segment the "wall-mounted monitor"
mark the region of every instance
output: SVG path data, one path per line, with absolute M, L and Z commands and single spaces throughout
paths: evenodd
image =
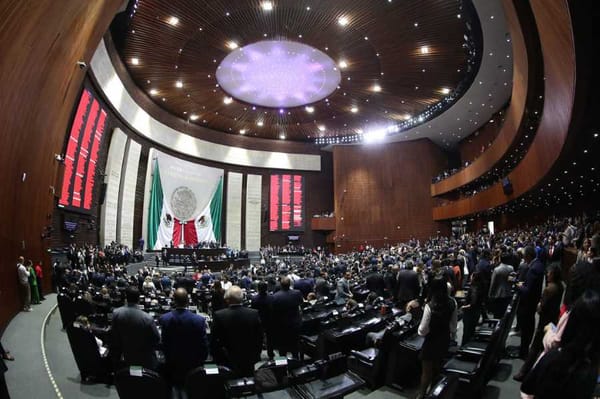
M 69 137 L 64 155 L 64 173 L 58 206 L 73 211 L 87 213 L 91 211 L 97 172 L 98 157 L 106 125 L 107 113 L 88 89 L 84 89 L 79 102 L 71 128 Z
M 300 175 L 284 174 L 278 174 L 270 176 L 269 231 L 304 231 L 305 227 L 304 202 L 304 176 Z

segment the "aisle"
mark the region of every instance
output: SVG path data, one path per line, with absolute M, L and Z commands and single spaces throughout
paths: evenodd
M 12 399 L 35 399 L 39 398 L 48 399 L 56 398 L 57 394 L 49 378 L 42 356 L 42 343 L 44 338 L 42 334 L 42 328 L 45 318 L 56 303 L 56 294 L 46 295 L 46 300 L 39 305 L 32 305 L 32 312 L 21 312 L 14 317 L 7 327 L 2 337 L 2 343 L 6 350 L 9 350 L 16 360 L 6 362 L 9 369 L 6 374 L 6 379 L 10 394 Z

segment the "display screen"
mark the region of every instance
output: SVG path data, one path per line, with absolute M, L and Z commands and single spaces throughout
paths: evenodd
M 72 124 L 64 158 L 65 165 L 61 193 L 58 206 L 67 209 L 87 213 L 91 211 L 94 188 L 96 181 L 96 172 L 99 152 L 105 128 L 107 113 L 88 89 L 84 89 Z
M 303 231 L 305 226 L 304 219 L 304 177 L 301 175 L 293 175 L 286 174 L 282 175 L 271 175 L 270 182 L 270 216 L 269 227 L 270 231 Z

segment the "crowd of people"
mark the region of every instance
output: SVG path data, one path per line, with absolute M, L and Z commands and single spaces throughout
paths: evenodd
M 526 362 L 514 378 L 522 383 L 523 395 L 536 398 L 565 397 L 588 398 L 595 385 L 600 353 L 600 223 L 591 218 L 551 219 L 544 224 L 489 234 L 485 232 L 449 237 L 434 237 L 424 242 L 416 240 L 381 249 L 365 246 L 346 254 L 332 254 L 315 250 L 298 259 L 285 262 L 276 258 L 242 269 L 229 269 L 215 274 L 207 269 L 188 274 L 181 273 L 167 274 L 158 269 L 144 268 L 129 276 L 124 265 L 96 261 L 84 269 L 68 268 L 57 278 L 61 290 L 73 298 L 82 298 L 88 303 L 87 316 L 102 312 L 112 315 L 110 338 L 105 342 L 115 366 L 138 365 L 161 372 L 176 387 L 181 385 L 187 372 L 208 360 L 230 367 L 238 376 L 249 376 L 265 348 L 265 359 L 276 355 L 298 357 L 302 310 L 329 301 L 335 301 L 350 312 L 359 305 L 355 294 L 357 287 L 367 288 L 369 294 L 362 305 L 372 306 L 376 303 L 420 315 L 418 333 L 426 338 L 421 355 L 422 368 L 421 395 L 425 393 L 440 371 L 450 345 L 457 341 L 458 324 L 462 323 L 462 343 L 468 343 L 481 320 L 491 317 L 498 318 L 505 313 L 514 292 L 518 293 L 517 324 L 521 339 L 519 355 Z M 565 251 L 577 251 L 577 262 L 566 274 L 561 267 Z M 142 310 L 157 305 L 152 309 L 166 308 L 161 314 Z M 265 257 L 277 247 L 267 247 L 260 251 Z M 164 361 L 155 356 L 158 348 L 164 353 Z

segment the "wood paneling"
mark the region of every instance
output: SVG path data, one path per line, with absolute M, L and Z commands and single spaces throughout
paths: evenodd
M 333 217 L 313 217 L 311 220 L 311 230 L 331 231 L 335 230 L 336 226 L 336 219 Z
M 506 118 L 503 125 L 492 144 L 472 164 L 446 179 L 431 185 L 431 195 L 440 195 L 456 189 L 473 181 L 491 169 L 503 159 L 519 137 L 519 129 L 524 120 L 528 88 L 530 84 L 528 54 L 525 39 L 519 18 L 512 0 L 503 0 L 505 12 L 513 49 L 513 85 L 511 97 L 511 102 L 506 111 Z
M 0 327 L 4 326 L 20 307 L 17 289 L 15 262 L 19 254 L 34 260 L 44 259 L 46 275 L 50 276 L 49 258 L 46 249 L 47 242 L 40 238 L 53 209 L 54 199 L 49 187 L 55 184 L 55 171 L 57 165 L 53 154 L 61 152 L 70 116 L 84 77 L 84 71 L 77 67 L 77 60 L 89 61 L 94 50 L 122 1 L 118 0 L 79 1 L 23 0 L 4 0 L 0 4 L 0 135 L 2 146 L 0 161 L 0 251 L 3 255 L 0 261 Z M 44 288 L 49 289 L 49 277 Z
M 441 231 L 446 232 L 447 224 L 437 223 L 432 220 L 431 213 L 434 203 L 429 191 L 431 177 L 447 166 L 443 152 L 428 139 L 389 144 L 356 146 L 335 146 L 334 151 L 334 182 L 335 212 L 337 224 L 335 233 L 336 251 L 345 251 L 366 242 L 378 246 L 395 243 L 413 237 L 424 239 Z
M 501 205 L 522 195 L 537 186 L 551 169 L 561 153 L 570 130 L 572 135 L 577 133 L 571 126 L 571 121 L 577 88 L 579 95 L 586 92 L 585 84 L 581 84 L 576 87 L 575 46 L 568 2 L 564 0 L 532 0 L 531 4 L 543 52 L 545 96 L 543 115 L 534 139 L 525 157 L 509 175 L 513 188 L 513 194 L 508 196 L 504 194 L 500 183 L 470 198 L 457 201 L 434 209 L 434 219 L 439 220 L 460 217 Z
M 471 162 L 477 158 L 494 142 L 504 123 L 504 111 L 500 111 L 500 112 L 492 116 L 491 120 L 472 134 L 460 141 L 458 145 L 458 149 L 460 156 L 461 163 L 463 166 L 466 161 Z

